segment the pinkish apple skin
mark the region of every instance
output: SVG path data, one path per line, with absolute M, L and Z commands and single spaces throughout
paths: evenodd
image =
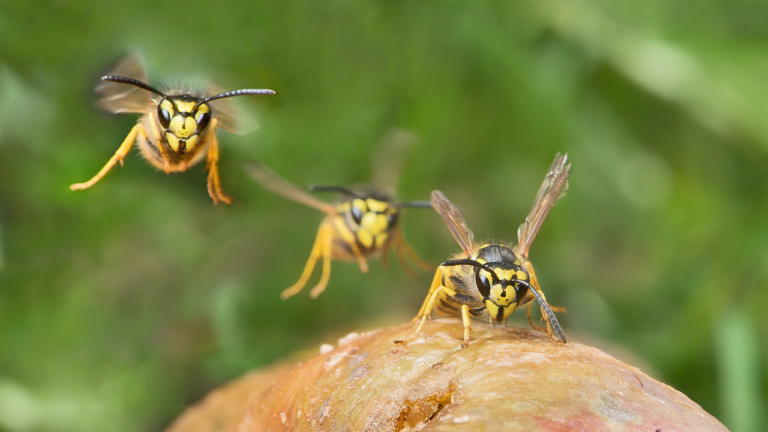
M 462 326 L 456 319 L 440 319 L 428 323 L 420 335 L 404 344 L 394 343 L 408 337 L 415 327 L 409 324 L 345 338 L 335 348 L 325 347 L 322 353 L 279 374 L 266 370 L 264 379 L 251 386 L 231 384 L 241 395 L 227 401 L 228 418 L 208 421 L 222 411 L 222 391 L 217 392 L 218 408 L 207 400 L 180 418 L 168 432 L 345 431 L 389 431 L 412 430 L 435 431 L 636 431 L 641 432 L 728 431 L 723 425 L 680 392 L 594 348 L 575 343 L 555 343 L 544 333 L 531 330 L 495 327 L 475 322 L 469 348 L 461 348 Z

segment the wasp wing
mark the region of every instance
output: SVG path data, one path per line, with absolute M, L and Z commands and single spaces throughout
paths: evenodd
M 96 87 L 95 91 L 100 97 L 95 104 L 102 110 L 114 113 L 138 113 L 145 114 L 155 106 L 159 101 L 153 100 L 154 94 L 138 87 L 117 82 L 103 81 Z M 135 79 L 148 84 L 148 77 L 142 57 L 138 52 L 133 51 L 120 60 L 110 72 L 109 75 L 123 76 Z
M 449 229 L 454 237 L 468 257 L 472 255 L 476 249 L 473 238 L 473 233 L 467 226 L 465 221 L 459 210 L 453 205 L 441 191 L 436 190 L 431 193 L 431 204 L 444 220 Z
M 259 162 L 250 162 L 246 167 L 252 178 L 263 187 L 272 192 L 297 202 L 319 210 L 327 214 L 336 214 L 336 208 L 332 205 L 322 201 L 309 194 L 308 192 L 299 188 L 280 177 L 280 176 Z
M 378 145 L 372 155 L 372 164 L 373 168 L 372 179 L 372 184 L 376 191 L 380 191 L 391 197 L 395 196 L 402 169 L 407 153 L 417 142 L 416 136 L 409 132 L 401 129 L 393 128 L 386 134 Z
M 255 131 L 259 128 L 259 124 L 255 116 L 251 111 L 245 107 L 237 97 L 230 97 L 228 98 L 216 99 L 209 102 L 212 107 L 213 116 L 218 120 L 218 126 L 232 133 L 239 135 L 244 135 Z M 212 82 L 208 84 L 205 97 L 213 96 L 223 93 L 228 90 L 215 83 Z
M 563 196 L 568 187 L 568 177 L 571 165 L 567 163 L 568 161 L 567 154 L 562 154 L 558 153 L 553 161 L 537 194 L 532 208 L 525 221 L 518 229 L 518 238 L 517 253 L 523 258 L 527 258 L 529 249 L 549 211 L 556 201 Z

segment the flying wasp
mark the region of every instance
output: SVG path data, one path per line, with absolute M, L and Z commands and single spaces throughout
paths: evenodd
M 430 271 L 432 267 L 422 261 L 405 241 L 399 223 L 401 210 L 410 207 L 432 207 L 428 201 L 418 201 L 398 203 L 392 200 L 397 175 L 394 166 L 402 162 L 403 149 L 409 141 L 409 134 L 403 131 L 392 131 L 384 142 L 387 153 L 377 158 L 379 168 L 374 175 L 374 188 L 362 190 L 336 186 L 310 186 L 309 191 L 339 193 L 342 198 L 338 204 L 332 204 L 319 200 L 308 192 L 293 185 L 259 163 L 252 163 L 247 167 L 252 177 L 267 190 L 318 210 L 326 214 L 320 225 L 310 256 L 298 281 L 281 293 L 281 298 L 286 299 L 300 292 L 308 282 L 318 261 L 322 258 L 322 274 L 320 280 L 309 293 L 312 298 L 317 298 L 325 289 L 330 278 L 331 260 L 357 261 L 361 272 L 366 273 L 368 269 L 367 258 L 380 255 L 385 268 L 389 250 L 394 247 L 402 266 L 409 274 L 415 275 L 406 262 L 406 255 L 419 267 Z
M 528 256 L 529 249 L 550 209 L 567 188 L 570 166 L 567 162 L 567 155 L 557 154 L 539 190 L 530 213 L 518 230 L 518 242 L 516 246 L 493 244 L 477 245 L 459 210 L 439 191 L 432 191 L 431 202 L 444 221 L 463 251 L 450 260 L 444 262 L 438 267 L 428 294 L 414 322 L 420 322 L 413 335 L 420 332 L 427 318 L 436 306 L 439 312 L 454 314 L 461 312 L 464 329 L 463 347 L 468 346 L 471 327 L 471 317 L 487 313 L 491 322 L 504 323 L 515 309 L 527 305 L 527 318 L 532 328 L 538 328 L 531 319 L 531 301 L 535 298 L 539 303 L 548 334 L 554 340 L 553 331 L 562 342 L 566 344 L 566 339 L 553 311 L 564 312 L 563 308 L 555 308 L 548 305 Z
M 245 89 L 221 92 L 211 84 L 206 92 L 180 88 L 170 88 L 162 91 L 150 85 L 143 62 L 137 53 L 131 53 L 116 66 L 112 73 L 101 78 L 103 82 L 96 90 L 101 97 L 97 102 L 97 106 L 112 113 L 136 113 L 142 116 L 115 153 L 97 174 L 87 182 L 70 185 L 71 191 L 89 188 L 98 182 L 120 161 L 121 166 L 133 143 L 137 141 L 142 156 L 154 166 L 168 174 L 172 172 L 182 172 L 205 159 L 208 172 L 207 185 L 209 194 L 215 204 L 222 202 L 230 204 L 232 200 L 222 192 L 218 170 L 219 146 L 215 132 L 218 127 L 234 133 L 247 133 L 242 121 L 238 120 L 236 107 L 227 102 L 227 98 L 245 95 L 274 95 L 275 91 L 266 89 Z

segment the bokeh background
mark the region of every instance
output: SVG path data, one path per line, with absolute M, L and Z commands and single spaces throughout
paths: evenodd
M 768 3 L 753 0 L 680 2 L 545 1 L 525 2 L 483 1 L 162 2 L 8 1 L 0 3 L 0 431 L 161 431 L 185 408 L 213 388 L 240 375 L 353 332 L 401 323 L 415 315 L 431 280 L 431 273 L 412 280 L 395 263 L 386 271 L 374 260 L 365 276 L 351 263 L 334 263 L 329 289 L 315 302 L 304 292 L 284 303 L 278 293 L 297 279 L 312 245 L 320 213 L 262 191 L 245 174 L 242 162 L 257 158 L 297 184 L 363 184 L 371 178 L 371 151 L 391 127 L 406 128 L 421 139 L 403 167 L 399 198 L 424 199 L 438 187 L 462 207 L 477 236 L 512 240 L 556 151 L 567 151 L 574 162 L 569 193 L 553 210 L 530 253 L 549 300 L 568 309 L 561 322 L 570 339 L 596 345 L 676 387 L 737 432 L 767 431 L 768 383 L 768 247 Z M 212 78 L 228 88 L 275 88 L 278 96 L 240 101 L 262 123 L 259 131 L 242 137 L 220 132 L 222 182 L 236 201 L 231 207 L 210 204 L 202 166 L 172 177 L 150 168 L 135 152 L 93 189 L 75 194 L 67 185 L 90 178 L 110 157 L 136 120 L 134 115 L 108 115 L 95 110 L 93 88 L 111 64 L 133 48 L 143 52 L 152 82 Z M 458 249 L 435 212 L 413 208 L 402 218 L 406 236 L 422 256 L 436 264 Z M 527 326 L 519 313 L 513 325 Z

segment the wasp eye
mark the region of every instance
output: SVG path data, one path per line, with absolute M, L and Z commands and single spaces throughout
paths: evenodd
M 362 220 L 363 214 L 362 210 L 360 208 L 353 204 L 352 206 L 351 204 L 351 213 L 352 217 L 356 224 L 360 225 Z
M 398 220 L 398 213 L 392 213 L 394 214 L 390 214 L 387 216 L 387 220 L 388 228 L 393 228 L 396 224 Z
M 486 298 L 489 296 L 491 287 L 490 282 L 487 278 L 481 275 L 479 271 L 476 274 L 476 284 L 479 291 L 484 298 Z
M 165 109 L 160 105 L 158 105 L 158 118 L 163 128 L 168 128 L 170 124 L 171 118 L 171 113 Z
M 528 292 L 528 286 L 526 285 L 521 284 L 517 284 L 515 285 L 516 295 L 516 301 L 519 303 L 525 296 Z
M 209 112 L 205 112 L 203 113 L 198 112 L 198 113 L 195 118 L 195 119 L 197 123 L 198 131 L 201 131 L 205 129 L 208 124 L 210 120 L 211 116 Z

